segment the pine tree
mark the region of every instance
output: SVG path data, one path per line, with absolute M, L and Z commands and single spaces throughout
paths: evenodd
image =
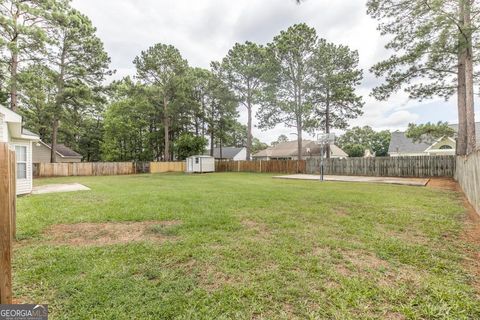
M 372 71 L 379 77 L 385 77 L 385 83 L 374 89 L 373 94 L 377 99 L 386 100 L 392 93 L 404 88 L 411 98 L 420 100 L 437 96 L 447 99 L 457 93 L 459 125 L 457 148 L 457 154 L 463 155 L 472 151 L 476 146 L 475 135 L 474 104 L 473 97 L 473 63 L 477 61 L 475 49 L 478 45 L 478 15 L 471 16 L 472 11 L 478 12 L 479 8 L 477 2 L 469 0 L 368 0 L 368 14 L 380 21 L 378 29 L 385 35 L 393 36 L 386 47 L 395 51 L 388 59 L 379 63 L 372 67 Z
M 220 76 L 224 80 L 235 95 L 237 99 L 247 110 L 247 159 L 250 159 L 252 144 L 252 122 L 253 106 L 259 102 L 263 82 L 262 78 L 264 74 L 266 54 L 264 47 L 248 41 L 243 44 L 236 43 L 232 49 L 230 49 L 226 57 L 218 64 L 214 64 L 214 68 L 218 70 Z
M 160 105 L 162 106 L 163 110 L 164 142 L 164 160 L 168 162 L 171 158 L 170 141 L 170 133 L 171 119 L 173 115 L 172 110 L 172 105 L 179 92 L 178 88 L 183 81 L 182 77 L 186 76 L 188 69 L 188 65 L 187 61 L 183 59 L 179 51 L 174 47 L 170 45 L 161 44 L 157 44 L 144 51 L 133 60 L 137 70 L 137 77 L 145 83 L 152 85 L 158 90 L 158 98 L 161 99 Z

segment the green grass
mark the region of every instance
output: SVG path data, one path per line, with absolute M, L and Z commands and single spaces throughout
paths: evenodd
M 472 277 L 463 266 L 467 251 L 479 250 L 461 239 L 465 211 L 456 193 L 424 188 L 375 184 L 277 180 L 266 174 L 220 174 L 202 175 L 167 174 L 107 177 L 77 177 L 36 180 L 36 184 L 77 182 L 90 186 L 91 191 L 21 197 L 18 202 L 18 237 L 23 240 L 14 252 L 14 292 L 16 297 L 32 303 L 49 303 L 52 319 L 379 319 L 480 319 L 480 300 L 471 283 Z M 155 224 L 147 230 L 168 239 L 161 243 L 145 241 L 101 246 L 58 245 L 49 241 L 48 227 L 62 223 L 141 221 L 148 220 L 177 220 L 182 223 L 167 227 Z

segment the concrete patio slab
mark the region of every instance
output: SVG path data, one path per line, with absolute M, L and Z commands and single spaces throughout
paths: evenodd
M 345 176 L 331 175 L 327 175 L 323 177 L 325 181 L 332 181 L 355 182 L 364 182 L 377 183 L 394 184 L 414 186 L 426 186 L 429 180 L 428 178 L 410 178 L 388 177 L 381 177 L 359 176 Z M 272 178 L 285 179 L 310 180 L 320 181 L 320 175 L 302 174 L 292 174 L 294 175 L 275 176 Z
M 77 183 L 73 183 L 71 184 L 51 184 L 33 187 L 32 194 L 40 194 L 55 193 L 68 192 L 79 191 L 92 190 L 84 185 Z

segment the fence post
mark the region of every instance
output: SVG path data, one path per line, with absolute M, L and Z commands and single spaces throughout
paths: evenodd
M 11 163 L 12 157 L 6 143 L 0 143 L 0 304 L 12 304 L 12 274 L 11 265 L 12 243 L 11 223 L 12 215 L 12 198 L 16 196 L 16 191 L 11 189 L 11 180 L 12 168 L 16 163 Z
M 16 240 L 16 156 L 14 152 L 10 150 L 9 154 L 10 160 L 10 190 L 11 212 L 11 228 L 12 238 Z

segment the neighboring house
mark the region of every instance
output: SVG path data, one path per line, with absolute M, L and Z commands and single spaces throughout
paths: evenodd
M 223 147 L 221 148 L 214 148 L 213 151 L 213 155 L 216 161 L 217 160 L 247 160 L 246 155 L 247 155 L 246 148 L 244 147 L 237 148 L 235 147 Z M 206 155 L 210 155 L 210 150 L 207 150 Z
M 260 151 L 252 156 L 254 160 L 298 160 L 298 150 L 297 141 L 287 141 L 289 142 L 280 143 L 274 146 L 268 148 L 264 150 Z M 316 142 L 309 140 L 303 140 L 302 145 L 302 155 L 303 159 L 314 158 L 319 158 L 321 153 L 320 146 Z M 341 149 L 337 146 L 331 143 L 330 148 L 330 158 L 345 158 L 349 156 Z
M 456 145 L 456 140 L 452 137 L 443 137 L 436 139 L 425 137 L 421 141 L 415 142 L 411 139 L 406 137 L 406 133 L 404 132 L 397 131 L 392 133 L 388 153 L 391 157 L 400 156 L 417 156 L 440 155 L 455 155 Z M 476 122 L 476 135 L 477 147 L 480 147 L 480 122 Z M 459 129 L 457 123 L 449 126 L 456 131 Z
M 56 162 L 61 163 L 77 162 L 81 162 L 83 156 L 80 154 L 67 147 L 63 144 L 58 144 L 56 147 Z M 33 158 L 32 163 L 51 163 L 51 145 L 47 144 L 42 141 L 40 141 L 33 145 Z
M 16 152 L 17 172 L 17 194 L 26 194 L 32 192 L 32 183 L 33 179 L 32 168 L 32 143 L 39 141 L 39 136 L 23 128 L 22 123 L 22 117 L 18 114 L 0 105 L 0 142 L 5 142 L 9 144 L 10 148 Z

